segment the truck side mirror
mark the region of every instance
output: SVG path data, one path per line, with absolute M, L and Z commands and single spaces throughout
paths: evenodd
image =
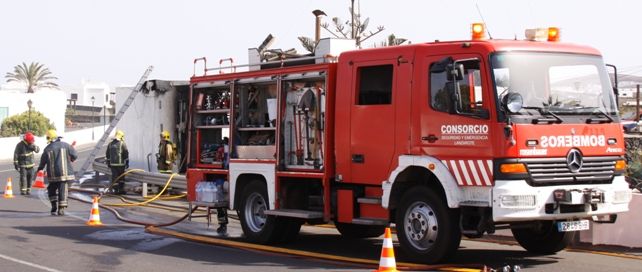
M 452 63 L 454 62 L 452 58 L 453 57 L 446 57 L 433 64 L 430 67 L 430 72 L 433 73 L 440 73 L 446 71 L 448 66 L 453 64 Z
M 458 63 L 454 63 L 447 66 L 447 80 L 450 81 L 463 80 L 464 72 L 464 68 L 463 64 Z
M 523 104 L 523 97 L 518 93 L 514 93 L 512 92 L 505 95 L 502 100 L 502 103 L 505 110 L 511 113 L 515 113 L 519 112 L 522 108 Z

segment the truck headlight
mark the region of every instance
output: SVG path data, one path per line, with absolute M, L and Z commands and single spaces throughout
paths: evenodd
M 536 195 L 501 195 L 500 198 L 500 206 L 504 208 L 526 209 L 531 208 L 535 208 L 537 203 L 536 202 Z

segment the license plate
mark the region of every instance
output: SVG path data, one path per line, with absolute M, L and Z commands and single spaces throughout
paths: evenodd
M 589 220 L 581 220 L 577 221 L 571 221 L 559 222 L 557 223 L 558 229 L 558 231 L 563 232 L 587 230 L 589 229 Z

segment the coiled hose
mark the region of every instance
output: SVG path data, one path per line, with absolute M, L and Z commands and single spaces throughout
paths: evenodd
M 158 227 L 170 226 L 178 223 L 186 219 L 190 213 L 193 213 L 199 207 L 195 207 L 190 211 L 178 219 L 165 223 L 152 223 L 135 220 L 123 217 L 117 210 L 111 207 L 119 207 L 138 206 L 145 205 L 159 198 L 166 190 L 169 186 L 176 173 L 173 173 L 168 179 L 162 190 L 155 196 L 142 202 L 119 204 L 102 204 L 98 203 L 98 205 L 114 214 L 116 218 L 124 222 L 140 225 L 147 227 L 151 226 Z M 104 192 L 99 192 L 91 190 L 72 188 L 71 191 L 92 194 L 96 195 L 99 199 L 103 197 L 104 193 L 113 187 L 117 182 L 119 180 L 131 172 L 145 171 L 141 169 L 130 169 L 119 176 L 106 188 Z M 80 198 L 69 195 L 69 198 L 86 203 L 90 204 L 93 202 Z

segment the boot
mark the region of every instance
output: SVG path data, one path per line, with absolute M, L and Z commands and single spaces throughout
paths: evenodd
M 65 214 L 64 210 L 66 209 L 64 207 L 60 207 L 57 212 L 57 213 L 59 216 L 63 216 Z
M 30 195 L 31 193 L 31 189 L 28 188 L 26 191 L 26 195 Z
M 57 201 L 51 201 L 51 207 L 52 205 L 51 211 L 51 215 L 56 215 L 57 213 L 58 208 Z
M 227 233 L 227 229 L 226 224 L 222 224 L 216 229 L 217 233 L 223 235 Z

